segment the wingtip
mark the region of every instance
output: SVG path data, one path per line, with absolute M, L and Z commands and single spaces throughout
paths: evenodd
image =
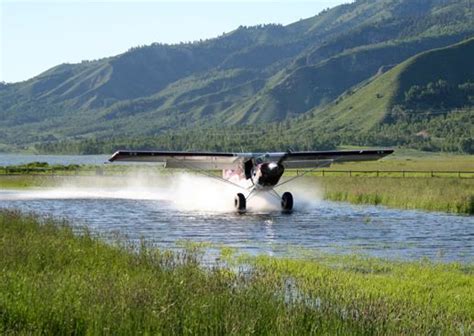
M 109 157 L 108 162 L 112 162 L 115 161 L 117 156 L 119 155 L 120 151 L 115 151 L 117 152 L 114 152 L 110 158 Z

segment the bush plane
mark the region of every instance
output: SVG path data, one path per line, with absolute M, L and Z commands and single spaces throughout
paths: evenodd
M 234 201 L 235 209 L 239 212 L 245 212 L 247 201 L 256 194 L 262 192 L 267 192 L 278 198 L 281 203 L 281 207 L 284 212 L 291 212 L 294 205 L 293 195 L 289 192 L 285 192 L 280 196 L 274 189 L 280 186 L 317 169 L 328 167 L 333 163 L 377 160 L 393 153 L 391 149 L 331 151 L 296 151 L 261 153 L 204 152 L 156 151 L 145 151 L 119 150 L 110 157 L 109 162 L 144 162 L 160 163 L 166 168 L 174 168 L 189 169 L 205 175 L 233 185 L 244 190 L 236 195 Z M 287 180 L 279 182 L 286 169 L 306 169 L 300 174 Z M 214 170 L 222 170 L 222 177 L 212 174 Z

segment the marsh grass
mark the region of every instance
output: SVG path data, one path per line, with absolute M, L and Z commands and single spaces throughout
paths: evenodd
M 0 334 L 173 334 L 184 335 L 207 334 L 260 334 L 265 335 L 348 334 L 471 334 L 474 308 L 471 294 L 474 287 L 472 267 L 452 264 L 446 265 L 423 263 L 392 263 L 379 260 L 329 256 L 313 260 L 291 260 L 261 257 L 246 258 L 245 263 L 252 266 L 240 270 L 216 265 L 204 268 L 200 264 L 200 248 L 190 245 L 182 252 L 163 251 L 147 247 L 145 243 L 134 245 L 122 240 L 109 245 L 90 234 L 86 229 L 74 230 L 66 223 L 10 211 L 2 210 L 0 217 Z M 231 260 L 234 252 L 225 250 L 222 257 Z
M 353 162 L 334 164 L 327 170 L 369 170 L 392 171 L 465 171 L 474 171 L 474 155 L 459 155 L 443 153 L 430 153 L 415 151 L 411 151 L 396 149 L 394 154 L 378 161 Z
M 0 166 L 0 176 L 5 175 L 13 176 L 24 175 L 47 176 L 100 176 L 104 174 L 109 175 L 119 175 L 136 172 L 137 170 L 144 171 L 155 172 L 159 170 L 161 174 L 166 174 L 162 167 L 139 164 L 129 165 L 112 165 L 108 164 L 90 165 L 83 164 L 79 165 L 75 164 L 67 165 L 50 165 L 45 162 L 32 162 L 27 164 L 18 165 Z
M 465 214 L 474 214 L 474 179 L 444 178 L 400 178 L 344 177 L 335 177 L 314 178 L 317 187 L 321 188 L 325 199 L 348 202 L 358 204 L 384 205 L 397 208 L 410 209 L 420 209 Z
M 16 212 L 0 211 L 0 270 L 0 333 L 7 334 L 166 334 L 190 335 L 201 334 L 305 334 L 318 331 L 339 331 L 343 333 L 359 330 L 335 315 L 329 315 L 320 313 L 303 304 L 288 304 L 281 293 L 283 288 L 280 279 L 265 273 L 236 273 L 224 268 L 202 269 L 199 264 L 196 251 L 190 250 L 178 253 L 150 249 L 144 244 L 138 247 L 122 241 L 114 246 L 108 245 L 93 237 L 84 229 L 79 236 L 65 223 L 23 215 Z
M 317 305 L 318 310 L 333 312 L 337 312 L 370 333 L 381 334 L 430 335 L 436 334 L 445 335 L 471 335 L 474 330 L 474 298 L 472 294 L 474 287 L 474 275 L 472 265 L 448 264 L 435 264 L 428 261 L 410 262 L 391 261 L 353 256 L 325 256 L 311 260 L 280 259 L 263 256 L 246 261 L 262 271 L 292 279 L 295 290 L 306 301 Z
M 39 187 L 53 187 L 58 185 L 56 177 L 48 176 L 19 175 L 12 176 L 4 175 L 0 175 L 0 188 L 5 189 L 19 189 Z

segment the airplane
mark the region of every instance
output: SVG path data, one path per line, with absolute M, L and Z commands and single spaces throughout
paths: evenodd
M 159 151 L 140 151 L 120 150 L 116 152 L 109 158 L 109 162 L 145 162 L 160 163 L 166 168 L 174 168 L 189 169 L 205 175 L 233 185 L 244 190 L 246 192 L 237 193 L 234 200 L 235 209 L 240 213 L 245 212 L 247 203 L 256 193 L 267 192 L 280 199 L 282 211 L 288 213 L 293 210 L 294 202 L 293 195 L 289 192 L 284 192 L 281 196 L 273 189 L 319 168 L 329 167 L 333 163 L 377 160 L 393 153 L 393 149 L 372 149 L 370 150 L 328 151 L 296 151 L 260 153 L 207 152 Z M 308 169 L 301 174 L 279 183 L 285 169 Z M 209 171 L 222 170 L 222 178 Z

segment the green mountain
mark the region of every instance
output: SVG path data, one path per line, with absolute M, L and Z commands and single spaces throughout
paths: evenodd
M 474 8 L 470 0 L 359 0 L 352 3 L 326 10 L 313 17 L 286 26 L 274 25 L 243 27 L 213 39 L 173 45 L 159 44 L 135 48 L 117 56 L 74 64 L 62 64 L 24 82 L 0 85 L 0 144 L 21 146 L 38 143 L 92 139 L 151 137 L 165 137 L 172 132 L 226 127 L 239 129 L 244 125 L 257 129 L 275 129 L 295 137 L 293 130 L 325 131 L 320 125 L 333 132 L 344 130 L 344 136 L 335 137 L 337 141 L 365 142 L 367 132 L 373 134 L 386 125 L 420 122 L 424 115 L 419 113 L 415 121 L 413 111 L 472 106 L 469 93 L 472 74 L 466 70 L 467 80 L 455 80 L 441 71 L 445 62 L 441 59 L 432 62 L 431 76 L 420 82 L 399 78 L 394 72 L 409 73 L 396 66 L 409 58 L 429 50 L 446 47 L 474 36 Z M 473 68 L 468 57 L 452 65 L 453 73 Z M 450 102 L 444 101 L 442 93 L 444 89 L 450 91 Z M 378 90 L 375 99 L 363 90 Z
M 427 51 L 412 57 L 386 72 L 378 74 L 356 87 L 349 90 L 325 107 L 313 109 L 296 123 L 294 132 L 337 133 L 349 143 L 383 143 L 388 145 L 405 144 L 416 141 L 425 149 L 435 149 L 458 150 L 474 153 L 474 68 L 473 64 L 474 54 L 474 37 L 466 41 L 448 47 Z

